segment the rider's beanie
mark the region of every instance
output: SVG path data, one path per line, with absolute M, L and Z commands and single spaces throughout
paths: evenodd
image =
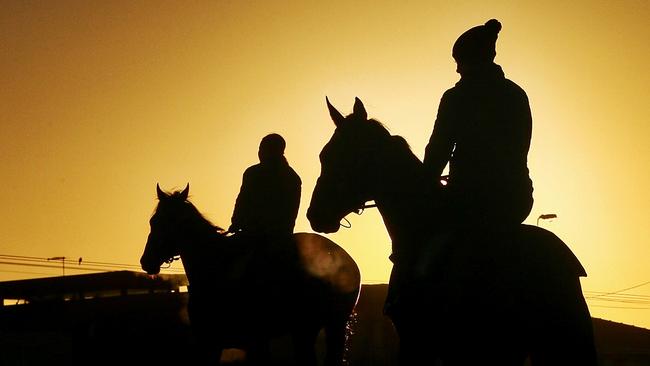
M 453 47 L 452 54 L 457 63 L 470 63 L 474 64 L 481 63 L 492 62 L 496 55 L 496 42 L 498 34 L 502 27 L 500 22 L 495 19 L 491 19 L 483 25 L 477 26 L 470 29 L 463 33 L 456 41 Z
M 274 158 L 278 158 L 284 155 L 284 151 L 286 146 L 286 143 L 283 137 L 278 134 L 274 133 L 266 136 L 261 140 L 259 148 L 259 152 L 261 157 L 273 159 Z

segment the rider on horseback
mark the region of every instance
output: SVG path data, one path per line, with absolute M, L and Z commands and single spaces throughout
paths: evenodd
M 279 134 L 269 134 L 263 138 L 260 144 L 258 154 L 260 163 L 250 167 L 244 172 L 241 189 L 237 198 L 231 221 L 230 232 L 240 232 L 257 236 L 292 235 L 299 207 L 301 190 L 301 181 L 299 176 L 289 165 L 284 155 L 285 141 Z
M 579 278 L 586 275 L 584 269 L 575 257 L 557 237 L 536 227 L 521 225 L 529 214 L 533 204 L 533 188 L 527 165 L 527 155 L 530 147 L 532 120 L 528 99 L 523 89 L 505 77 L 501 67 L 494 63 L 496 39 L 502 24 L 492 18 L 483 25 L 472 28 L 462 34 L 454 44 L 453 54 L 461 80 L 442 96 L 433 132 L 426 148 L 424 162 L 427 178 L 438 182 L 445 166 L 450 164 L 448 185 L 437 198 L 435 212 L 439 221 L 439 232 L 432 240 L 433 246 L 428 268 L 446 267 L 446 281 L 448 292 L 438 291 L 455 300 L 438 309 L 444 316 L 433 317 L 437 326 L 448 318 L 453 318 L 442 338 L 450 341 L 440 348 L 442 358 L 451 360 L 458 356 L 469 341 L 492 360 L 485 364 L 520 365 L 527 354 L 532 364 L 555 365 L 596 365 L 596 355 L 589 312 L 581 292 Z M 455 364 L 477 364 L 482 357 L 465 356 L 466 360 Z M 502 293 L 497 306 L 484 299 Z M 492 306 L 488 313 L 481 315 L 475 309 Z M 546 272 L 549 267 L 557 268 L 555 276 L 548 276 Z M 464 315 L 454 319 L 453 314 Z M 412 308 L 408 303 L 401 307 Z
M 392 319 L 408 324 L 412 322 L 399 319 L 409 316 L 422 294 L 421 288 L 427 288 L 427 284 L 450 275 L 449 263 L 454 263 L 455 258 L 470 258 L 486 248 L 489 257 L 501 258 L 497 266 L 502 268 L 511 265 L 511 259 L 501 253 L 498 245 L 484 246 L 500 236 L 502 230 L 515 230 L 529 214 L 533 203 L 533 186 L 528 174 L 527 157 L 531 138 L 532 118 L 526 93 L 512 81 L 506 79 L 500 66 L 494 63 L 496 39 L 502 24 L 493 19 L 482 25 L 471 28 L 460 36 L 454 44 L 452 54 L 457 64 L 457 71 L 461 77 L 454 87 L 446 91 L 441 99 L 433 132 L 425 151 L 424 166 L 426 181 L 439 183 L 444 169 L 449 162 L 450 169 L 446 187 L 434 186 L 431 190 L 435 228 L 421 242 L 427 243 L 426 248 L 403 254 L 395 263 L 391 277 L 391 287 L 385 309 Z M 463 269 L 462 273 L 471 277 L 472 273 L 492 273 L 493 268 L 480 262 L 461 261 L 457 263 L 472 263 L 472 267 Z M 448 281 L 450 288 L 464 288 L 461 276 Z M 482 243 L 479 248 L 474 247 L 474 243 Z
M 496 39 L 502 25 L 493 18 L 483 25 L 471 28 L 460 36 L 454 44 L 452 54 L 457 64 L 457 71 L 462 77 L 454 87 L 446 91 L 442 97 L 432 135 L 425 151 L 424 166 L 426 180 L 430 182 L 441 182 L 441 176 L 446 165 L 451 165 L 446 187 L 435 186 L 429 193 L 433 194 L 429 200 L 433 205 L 433 220 L 438 228 L 428 233 L 426 240 L 430 244 L 425 253 L 403 253 L 401 260 L 405 265 L 393 274 L 394 292 L 404 286 L 415 283 L 422 273 L 430 273 L 432 268 L 440 268 L 450 250 L 451 243 L 461 240 L 461 236 L 473 235 L 484 236 L 489 233 L 516 229 L 529 214 L 533 203 L 533 186 L 528 174 L 527 157 L 531 138 L 532 118 L 526 93 L 512 81 L 506 79 L 500 66 L 494 63 Z M 386 308 L 392 307 L 398 300 L 396 293 L 392 293 Z
M 502 25 L 493 18 L 483 25 L 471 28 L 460 36 L 454 45 L 452 54 L 457 64 L 457 72 L 462 76 L 454 87 L 446 91 L 442 97 L 432 135 L 425 151 L 424 166 L 431 179 L 437 182 L 449 161 L 450 165 L 448 191 L 443 211 L 451 214 L 451 223 L 453 227 L 471 225 L 510 227 L 522 223 L 530 212 L 533 202 L 533 189 L 527 166 L 527 154 L 530 146 L 532 118 L 527 96 L 523 89 L 505 77 L 501 67 L 494 63 L 496 39 Z
M 266 136 L 261 140 L 258 153 L 260 163 L 249 167 L 244 173 L 240 192 L 237 198 L 231 221 L 228 231 L 236 234 L 238 243 L 249 253 L 248 260 L 242 268 L 244 280 L 256 272 L 262 273 L 274 265 L 268 262 L 279 261 L 284 264 L 278 267 L 288 270 L 287 266 L 294 262 L 296 255 L 288 244 L 291 239 L 299 207 L 301 191 L 301 180 L 297 173 L 290 167 L 284 155 L 286 143 L 282 136 L 274 133 Z

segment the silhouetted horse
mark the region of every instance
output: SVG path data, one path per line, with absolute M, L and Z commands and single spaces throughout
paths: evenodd
M 188 199 L 189 185 L 182 192 L 166 193 L 157 187 L 159 203 L 150 221 L 151 230 L 141 261 L 142 268 L 149 274 L 158 274 L 162 262 L 170 262 L 174 256 L 180 255 L 189 281 L 189 298 L 188 311 L 191 325 L 198 343 L 198 358 L 205 362 L 219 360 L 223 348 L 237 348 L 246 350 L 248 360 L 253 364 L 263 363 L 269 356 L 268 341 L 275 336 L 286 334 L 292 336 L 297 365 L 316 365 L 315 342 L 320 329 L 325 329 L 327 350 L 325 364 L 340 365 L 343 359 L 347 322 L 356 303 L 360 287 L 360 273 L 353 259 L 335 243 L 317 234 L 299 233 L 274 243 L 261 243 L 229 236 L 205 219 Z
M 344 216 L 363 207 L 366 201 L 374 200 L 392 240 L 391 259 L 394 263 L 385 310 L 395 325 L 399 335 L 401 360 L 408 365 L 437 363 L 465 365 L 522 365 L 527 356 L 536 365 L 595 365 L 595 356 L 591 320 L 581 289 L 579 277 L 586 276 L 584 269 L 568 247 L 552 233 L 537 227 L 524 225 L 509 231 L 473 228 L 446 234 L 436 226 L 442 213 L 432 212 L 433 200 L 441 198 L 440 192 L 425 177 L 421 162 L 412 152 L 403 138 L 391 135 L 381 123 L 368 119 L 364 106 L 357 97 L 352 115 L 344 117 L 327 101 L 330 114 L 336 125 L 333 135 L 320 154 L 321 170 L 307 214 L 313 229 L 319 232 L 336 232 Z

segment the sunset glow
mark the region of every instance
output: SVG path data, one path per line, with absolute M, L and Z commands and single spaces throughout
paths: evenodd
M 420 159 L 430 135 L 441 94 L 458 80 L 450 48 L 463 31 L 494 17 L 504 25 L 497 42 L 497 64 L 528 93 L 533 115 L 533 133 L 529 162 L 536 203 L 526 223 L 535 225 L 540 214 L 556 214 L 555 220 L 539 220 L 539 225 L 561 237 L 578 257 L 590 275 L 581 281 L 593 316 L 650 328 L 650 284 L 634 287 L 650 280 L 650 143 L 650 83 L 647 62 L 650 52 L 650 3 L 646 1 L 555 1 L 377 2 L 373 1 L 293 2 L 204 1 L 194 2 L 89 2 L 77 1 L 31 2 L 9 0 L 0 5 L 0 165 L 2 216 L 0 223 L 0 255 L 79 258 L 107 262 L 137 264 L 149 232 L 148 221 L 156 203 L 156 183 L 166 190 L 192 185 L 191 201 L 216 224 L 227 228 L 245 168 L 256 163 L 259 139 L 275 131 L 287 140 L 286 157 L 302 179 L 302 200 L 295 231 L 311 232 L 305 213 L 320 169 L 318 154 L 334 130 L 325 105 L 325 95 L 343 112 L 350 112 L 355 95 L 362 98 L 371 118 L 379 119 L 395 134 L 404 136 Z M 357 260 L 365 283 L 388 282 L 390 242 L 377 209 L 366 209 L 361 216 L 349 215 L 352 227 L 328 236 Z M 0 265 L 0 281 L 60 274 L 60 269 Z M 604 295 L 630 288 L 622 293 L 645 296 L 640 303 L 607 302 Z

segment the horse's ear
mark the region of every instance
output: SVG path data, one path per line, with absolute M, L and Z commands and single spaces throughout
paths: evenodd
M 363 121 L 366 121 L 368 116 L 364 106 L 361 100 L 357 97 L 355 97 L 355 101 L 353 109 L 353 114 Z
M 184 190 L 180 193 L 180 197 L 183 201 L 187 200 L 189 193 L 189 184 L 188 182 Z
M 331 117 L 333 121 L 337 127 L 341 126 L 344 122 L 345 121 L 345 117 L 331 104 L 327 96 L 326 97 L 326 101 L 329 112 Z
M 157 184 L 157 188 L 156 186 L 157 191 L 157 195 L 159 200 L 163 200 L 169 197 L 164 191 L 162 191 L 158 183 Z

